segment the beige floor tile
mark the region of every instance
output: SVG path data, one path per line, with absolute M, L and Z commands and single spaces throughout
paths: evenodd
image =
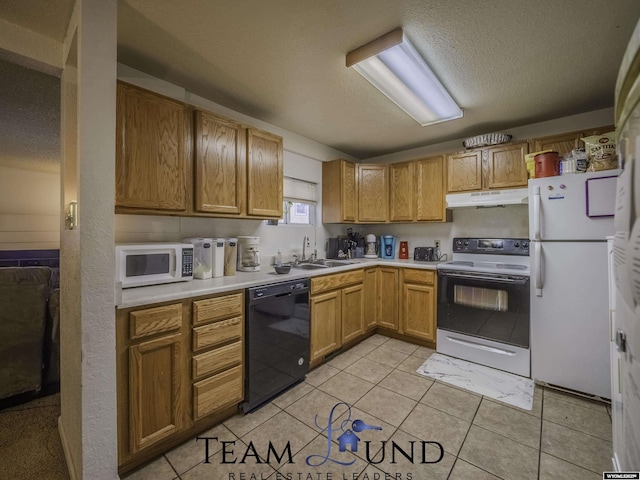
M 345 369 L 346 372 L 373 383 L 378 383 L 390 373 L 394 369 L 386 365 L 383 365 L 368 358 L 364 357 Z
M 395 426 L 399 426 L 418 402 L 381 387 L 376 386 L 360 399 L 355 405 L 358 408 Z
M 413 353 L 418 349 L 418 345 L 398 339 L 391 338 L 384 344 L 384 348 L 388 348 L 392 350 L 398 351 L 409 355 Z
M 315 389 L 286 408 L 284 410 L 313 429 L 318 433 L 328 425 L 328 421 L 334 406 L 339 403 L 343 403 L 338 399 L 320 390 Z M 342 405 L 334 409 L 334 418 L 337 418 L 345 412 L 349 407 Z M 316 425 L 316 419 L 319 426 Z
M 281 409 L 271 403 L 270 403 L 251 413 L 245 414 L 240 413 L 224 421 L 224 425 L 234 434 L 239 437 L 244 435 L 266 421 L 273 416 L 281 411 Z
M 433 407 L 455 416 L 469 422 L 473 420 L 482 397 L 476 394 L 449 386 L 439 382 L 435 382 L 420 401 L 422 403 Z
M 349 351 L 345 351 L 329 361 L 328 364 L 329 365 L 340 370 L 343 370 L 357 361 L 362 357 Z
M 540 457 L 540 465 L 539 480 L 556 480 L 561 478 L 565 479 L 598 480 L 602 479 L 602 475 L 589 471 L 543 452 Z
M 124 477 L 125 480 L 172 480 L 178 477 L 177 475 L 165 457 L 161 456 L 155 460 L 130 474 Z
M 593 400 L 557 390 L 546 386 L 544 389 L 544 397 L 545 401 L 549 399 L 556 399 L 570 404 L 592 409 L 598 411 L 606 411 L 607 404 L 606 403 Z
M 181 480 L 222 480 L 246 478 L 250 478 L 263 480 L 275 478 L 275 470 L 269 465 L 265 463 L 257 463 L 257 460 L 252 456 L 248 456 L 244 464 L 240 463 L 246 451 L 244 444 L 236 446 L 232 454 L 227 455 L 226 461 L 230 461 L 235 457 L 236 463 L 223 463 L 222 450 L 211 457 L 209 463 L 200 463 L 195 467 L 180 476 Z M 151 478 L 148 480 L 157 480 Z
M 594 409 L 573 403 L 569 403 L 563 400 L 564 397 L 553 396 L 549 396 L 545 394 L 543 414 L 543 419 L 552 422 L 610 441 L 612 440 L 612 426 L 611 419 L 605 408 L 599 409 Z
M 460 458 L 480 468 L 506 480 L 536 480 L 538 473 L 538 451 L 525 445 L 479 427 L 472 425 L 459 454 Z
M 541 450 L 544 452 L 563 459 L 568 462 L 580 466 L 596 473 L 601 473 L 611 469 L 612 443 L 608 441 L 574 430 L 564 426 L 543 420 Z
M 382 335 L 378 334 L 374 334 L 361 342 L 362 343 L 369 344 L 377 346 L 379 346 L 383 344 L 390 339 L 389 337 Z
M 423 346 L 419 346 L 412 354 L 413 356 L 417 356 L 423 358 L 423 361 L 425 361 L 434 353 L 436 353 L 436 350 L 428 347 Z
M 489 400 L 485 397 L 482 401 L 475 417 L 472 423 L 498 434 L 512 439 L 539 450 L 541 430 L 541 420 L 538 418 L 510 407 L 504 406 Z
M 405 353 L 394 350 L 388 349 L 384 345 L 377 348 L 364 357 L 381 364 L 389 366 L 394 368 L 401 364 L 409 355 Z
M 207 442 L 204 440 L 197 440 L 196 437 L 218 437 L 219 441 L 208 441 L 209 451 L 209 457 L 222 449 L 221 441 L 234 441 L 238 438 L 228 429 L 222 424 L 219 424 L 211 429 L 200 434 L 193 438 L 188 440 L 179 446 L 165 453 L 166 458 L 178 474 L 182 474 L 205 460 Z
M 348 352 L 349 352 L 362 357 L 374 350 L 378 345 L 370 343 L 361 342 L 349 349 Z
M 337 443 L 329 445 L 326 437 L 318 436 L 294 456 L 294 464 L 284 464 L 278 470 L 284 480 L 290 475 L 292 479 L 320 478 L 324 479 L 331 478 L 338 480 L 345 478 L 350 480 L 354 478 L 367 467 L 367 462 L 362 458 L 349 451 L 340 452 Z
M 301 450 L 314 438 L 318 435 L 317 431 L 307 426 L 286 412 L 281 412 L 266 422 L 242 437 L 242 441 L 246 444 L 252 443 L 263 460 L 265 460 L 269 450 L 269 444 L 271 443 L 279 455 L 283 453 L 289 444 L 291 454 L 294 455 Z M 282 465 L 275 459 L 271 458 L 268 463 L 275 469 Z M 284 454 L 283 463 L 288 461 L 288 456 Z
M 295 402 L 297 400 L 313 390 L 315 387 L 305 382 L 302 382 L 297 385 L 284 393 L 273 399 L 271 402 L 280 408 L 283 409 Z
M 530 415 L 540 418 L 542 417 L 543 394 L 541 389 L 536 386 L 534 390 L 534 395 L 532 409 L 530 410 L 523 409 L 500 401 L 496 399 L 490 399 L 499 404 L 504 405 Z
M 431 407 L 419 403 L 411 413 L 400 426 L 400 429 L 422 440 L 439 442 L 443 447 L 445 451 L 453 455 L 457 455 L 468 431 L 471 424 L 463 420 Z
M 374 387 L 374 384 L 343 371 L 333 377 L 318 387 L 321 390 L 336 398 L 352 405 Z
M 341 371 L 327 364 L 323 364 L 310 372 L 306 376 L 305 381 L 309 384 L 315 387 L 326 381 Z
M 501 480 L 501 479 L 465 461 L 458 458 L 455 463 L 448 480 Z
M 397 369 L 411 374 L 417 376 L 424 377 L 422 378 L 427 378 L 417 372 L 418 368 L 427 360 L 423 358 L 413 355 L 411 355 L 400 364 Z
M 417 377 L 406 372 L 396 370 L 393 371 L 379 383 L 379 385 L 390 390 L 415 400 L 420 400 L 431 386 L 434 384 L 434 380 L 424 377 Z
M 422 444 L 420 439 L 405 432 L 398 430 L 385 445 L 372 459 L 375 463 L 375 467 L 390 475 L 391 479 L 400 478 L 405 479 L 410 473 L 414 479 L 446 480 L 455 460 L 455 456 L 442 451 L 434 445 L 427 445 L 424 450 L 426 458 L 422 459 Z M 400 449 L 405 452 L 406 456 L 401 453 Z

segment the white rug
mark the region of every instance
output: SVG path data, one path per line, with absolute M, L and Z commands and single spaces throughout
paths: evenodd
M 534 389 L 534 384 L 533 380 L 509 373 L 434 352 L 422 366 L 418 368 L 417 373 L 500 401 L 527 410 L 532 410 Z

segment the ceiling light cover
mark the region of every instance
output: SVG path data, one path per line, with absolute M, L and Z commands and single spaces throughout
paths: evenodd
M 351 66 L 392 101 L 423 126 L 430 125 L 462 117 L 463 113 L 440 82 L 405 36 L 401 29 L 397 29 L 347 54 L 347 67 Z

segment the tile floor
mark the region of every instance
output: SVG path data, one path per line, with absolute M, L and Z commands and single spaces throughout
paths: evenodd
M 126 480 L 265 479 L 280 480 L 317 479 L 382 480 L 388 472 L 394 480 L 443 479 L 454 480 L 465 479 L 544 480 L 558 478 L 601 479 L 603 471 L 611 469 L 611 425 L 610 410 L 607 405 L 536 386 L 533 411 L 525 411 L 419 375 L 415 371 L 434 350 L 378 335 L 374 335 L 308 374 L 306 380 L 252 414 L 235 416 L 200 436 L 219 438 L 210 442 L 209 461 L 205 463 L 205 441 L 189 441 L 128 476 Z M 343 404 L 335 407 L 332 424 L 335 430 L 358 419 L 383 430 L 361 430 L 358 435 L 362 441 L 356 452 L 339 451 L 337 438 L 344 430 L 329 433 L 326 429 L 332 408 L 341 401 L 351 405 L 350 416 Z M 289 441 L 293 464 L 289 463 L 284 448 Z M 326 460 L 328 451 L 330 459 L 351 464 L 345 466 Z M 221 441 L 230 442 L 224 455 Z M 420 441 L 439 442 L 443 452 L 434 444 Z M 260 462 L 269 454 L 270 463 Z M 269 441 L 275 450 L 268 452 Z

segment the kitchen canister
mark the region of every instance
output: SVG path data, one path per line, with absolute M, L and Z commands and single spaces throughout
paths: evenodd
M 224 276 L 232 276 L 236 274 L 237 256 L 237 238 L 228 238 L 225 240 L 224 259 Z
M 559 156 L 558 152 L 553 151 L 549 152 L 541 153 L 535 156 L 535 178 L 555 176 L 559 175 Z

